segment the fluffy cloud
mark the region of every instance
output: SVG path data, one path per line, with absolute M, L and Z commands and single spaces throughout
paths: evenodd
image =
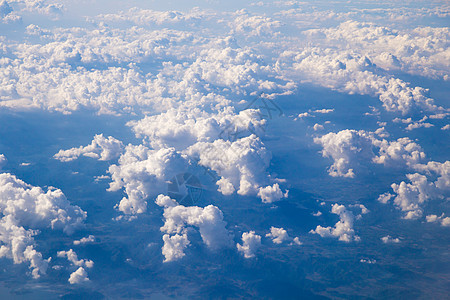
M 314 47 L 316 48 L 307 48 L 301 52 L 297 52 L 289 50 L 284 52 L 280 57 L 280 67 L 286 70 L 289 77 L 298 76 L 300 80 L 313 82 L 332 89 L 352 94 L 357 94 L 378 96 L 384 107 L 388 111 L 399 112 L 405 115 L 415 110 L 423 110 L 433 112 L 438 112 L 443 110 L 443 108 L 436 106 L 433 99 L 427 97 L 428 90 L 420 87 L 412 87 L 406 82 L 400 79 L 374 74 L 376 67 L 367 56 L 356 54 L 347 50 L 337 51 L 329 48 L 325 49 Z
M 317 234 L 323 237 L 332 237 L 337 238 L 341 241 L 347 242 L 356 241 L 360 241 L 360 237 L 355 234 L 353 227 L 355 217 L 352 211 L 348 210 L 344 205 L 333 204 L 331 212 L 334 214 L 338 215 L 340 220 L 336 223 L 334 227 L 323 227 L 318 225 L 315 230 L 311 230 L 310 233 Z M 362 214 L 369 212 L 365 208 L 361 207 Z
M 286 241 L 290 240 L 290 238 L 285 229 L 281 228 L 277 228 L 272 226 L 270 230 L 270 233 L 266 234 L 266 237 L 272 238 L 273 243 L 278 244 L 280 244 Z
M 211 143 L 200 142 L 188 148 L 185 152 L 192 157 L 197 158 L 199 164 L 216 172 L 220 177 L 217 184 L 221 193 L 227 195 L 232 194 L 236 189 L 238 194 L 243 195 L 257 194 L 262 198 L 264 202 L 271 202 L 279 200 L 283 195 L 278 184 L 260 189 L 267 180 L 267 174 L 266 169 L 268 168 L 271 156 L 259 138 L 253 134 L 232 142 L 219 139 Z
M 76 159 L 82 155 L 104 161 L 111 160 L 118 158 L 123 151 L 124 146 L 122 142 L 112 137 L 105 138 L 102 133 L 98 135 L 95 135 L 93 140 L 90 145 L 83 147 L 73 148 L 66 150 L 60 150 L 56 155 L 55 153 L 54 158 L 63 162 L 71 161 Z
M 373 156 L 371 141 L 366 132 L 362 131 L 348 130 L 344 130 L 337 133 L 329 133 L 319 138 L 315 138 L 314 142 L 323 146 L 322 155 L 325 157 L 331 157 L 334 161 L 333 165 L 328 170 L 330 176 L 336 177 L 340 176 L 353 178 L 355 175 L 353 169 L 348 167 L 351 161 L 352 161 L 354 156 L 358 155 L 360 157 L 367 159 Z
M 227 107 L 222 110 L 214 114 L 203 111 L 197 108 L 188 110 L 176 109 L 172 109 L 158 115 L 148 116 L 141 120 L 128 123 L 133 129 L 138 137 L 145 137 L 153 148 L 159 149 L 165 147 L 174 147 L 178 150 L 183 150 L 197 142 L 211 142 L 219 138 L 226 139 L 233 139 L 254 133 L 262 136 L 266 120 L 262 119 L 259 112 L 253 109 L 247 109 L 236 114 L 231 107 Z
M 378 139 L 375 134 L 384 136 L 383 131 L 369 132 L 361 130 L 359 131 L 346 129 L 335 133 L 330 133 L 314 139 L 315 143 L 323 145 L 322 156 L 331 158 L 335 161 L 328 171 L 331 177 L 355 177 L 354 169 L 349 167 L 353 165 L 359 166 L 360 162 L 372 161 L 374 163 L 387 165 L 397 163 L 405 164 L 412 168 L 426 157 L 420 146 L 408 138 L 400 138 L 393 141 L 389 141 L 385 139 Z
M 148 27 L 153 25 L 168 27 L 172 25 L 178 25 L 180 28 L 194 26 L 203 21 L 213 16 L 212 13 L 205 10 L 200 10 L 199 8 L 195 8 L 188 12 L 174 11 L 159 11 L 143 9 L 135 7 L 115 14 L 101 14 L 95 17 L 92 21 L 101 21 L 109 23 L 131 22 L 137 25 Z
M 192 226 L 197 227 L 204 243 L 210 249 L 215 250 L 231 245 L 230 235 L 226 228 L 226 223 L 223 219 L 223 214 L 216 206 L 210 205 L 203 208 L 195 206 L 188 207 L 180 205 L 174 200 L 167 196 L 161 194 L 156 199 L 156 204 L 164 208 L 164 214 L 165 222 L 163 227 L 161 227 L 161 231 L 166 233 L 163 237 L 164 242 L 163 251 L 165 258 L 165 262 L 175 260 L 184 256 L 183 250 L 189 243 L 186 232 L 186 226 Z
M 87 236 L 89 237 L 84 237 L 79 240 L 74 240 L 73 243 L 75 245 L 80 245 L 93 242 L 95 241 L 95 237 L 92 235 Z
M 378 152 L 378 156 L 374 157 L 373 160 L 376 163 L 383 164 L 387 164 L 395 162 L 401 162 L 406 164 L 407 166 L 412 167 L 424 159 L 426 155 L 425 154 L 422 149 L 419 145 L 408 138 L 400 138 L 394 141 L 380 140 L 372 138 L 372 142 L 375 147 L 379 148 Z
M 398 238 L 393 238 L 389 235 L 388 235 L 386 236 L 385 236 L 381 238 L 382 242 L 386 244 L 393 243 L 400 243 L 400 239 Z
M 259 188 L 258 195 L 261 199 L 263 203 L 272 203 L 281 200 L 281 198 L 286 198 L 288 194 L 288 190 L 284 195 L 280 188 L 278 183 L 276 183 L 272 186 L 263 187 Z
M 426 221 L 430 223 L 438 222 L 443 226 L 445 227 L 450 226 L 450 217 L 445 217 L 445 215 L 444 213 L 440 215 L 442 216 L 432 215 L 430 215 L 426 216 Z
M 450 161 L 446 161 L 445 163 L 431 161 L 426 164 L 415 164 L 413 168 L 418 171 L 424 172 L 426 176 L 419 173 L 409 174 L 406 175 L 410 183 L 403 181 L 399 184 L 393 183 L 391 186 L 395 194 L 386 193 L 380 196 L 378 200 L 383 203 L 388 203 L 392 197 L 393 198 L 393 202 L 401 211 L 405 213 L 404 218 L 407 219 L 416 219 L 421 217 L 423 213 L 423 207 L 426 202 L 431 199 L 435 199 L 444 198 L 444 196 L 450 189 Z M 431 176 L 432 175 L 437 176 L 437 178 L 434 182 L 429 180 L 426 175 Z
M 150 196 L 155 196 L 163 191 L 167 185 L 166 181 L 178 174 L 183 173 L 188 167 L 187 161 L 173 148 L 165 148 L 158 150 L 152 150 L 142 145 L 137 146 L 129 145 L 125 149 L 125 153 L 119 158 L 118 165 L 112 165 L 108 168 L 112 179 L 109 190 L 116 191 L 124 188 L 127 197 L 124 197 L 117 206 L 118 210 L 128 215 L 139 214 L 147 211 L 147 204 L 146 199 Z
M 70 235 L 77 227 L 81 226 L 86 217 L 86 213 L 77 206 L 72 206 L 60 189 L 49 188 L 47 192 L 43 191 L 40 187 L 34 187 L 18 179 L 13 175 L 4 172 L 0 176 L 0 211 L 2 215 L 0 222 L 0 240 L 2 244 L 0 247 L 0 256 L 11 258 L 16 263 L 29 262 L 33 277 L 38 278 L 41 274 L 45 274 L 48 266 L 49 259 L 43 259 L 42 254 L 35 250 L 35 242 L 33 236 L 39 234 L 39 229 L 50 228 L 54 230 L 60 229 Z
M 63 5 L 59 3 L 50 3 L 55 1 L 37 0 L 11 0 L 11 2 L 16 4 L 17 3 L 21 10 L 21 11 L 33 13 L 37 13 L 41 14 L 55 17 L 61 14 L 63 9 Z
M 266 36 L 268 35 L 272 37 L 278 35 L 277 29 L 283 25 L 280 21 L 271 19 L 272 18 L 256 15 L 251 15 L 245 10 L 238 10 L 233 15 L 234 19 L 229 23 L 229 27 L 232 29 L 232 33 L 236 33 L 243 34 L 247 36 Z
M 5 156 L 6 155 L 0 154 L 0 171 L 5 164 L 6 164 L 7 160 Z
M 89 281 L 88 275 L 84 268 L 83 267 L 79 267 L 76 271 L 71 274 L 68 280 L 70 284 L 78 284 L 83 283 Z
M 186 233 L 181 234 L 183 235 L 177 234 L 173 235 L 165 234 L 163 236 L 163 240 L 164 244 L 162 248 L 162 253 L 164 256 L 164 262 L 176 261 L 180 259 L 185 256 L 184 250 L 190 243 Z
M 395 205 L 396 205 L 407 214 L 403 217 L 406 219 L 414 219 L 418 218 L 422 216 L 422 210 L 421 205 L 428 199 L 429 199 L 433 192 L 433 188 L 432 184 L 428 182 L 426 176 L 416 173 L 414 174 L 408 174 L 406 175 L 408 179 L 411 183 L 407 183 L 403 181 L 399 184 L 392 184 L 393 191 L 397 194 L 394 200 Z
M 374 62 L 379 66 L 388 70 L 393 70 L 400 69 L 412 74 L 435 78 L 447 76 L 450 65 L 448 61 L 449 51 L 445 44 L 450 32 L 448 28 L 444 27 L 417 27 L 412 29 L 398 30 L 394 30 L 385 26 L 378 26 L 372 23 L 366 23 L 354 21 L 347 21 L 334 28 L 322 29 L 314 29 L 306 32 L 309 36 L 314 38 L 319 43 L 333 44 L 339 47 L 350 47 L 373 57 Z
M 72 263 L 73 265 L 81 267 L 92 268 L 94 264 L 94 262 L 90 260 L 82 259 L 78 259 L 76 252 L 71 249 L 67 251 L 59 251 L 57 254 L 58 257 L 66 257 L 68 261 Z
M 242 255 L 246 258 L 251 258 L 255 257 L 255 254 L 258 249 L 261 245 L 261 236 L 257 235 L 254 231 L 249 231 L 251 232 L 244 232 L 242 235 L 242 244 L 237 243 L 237 250 L 242 253 Z
M 20 22 L 22 18 L 14 12 L 13 11 L 12 7 L 10 6 L 6 0 L 3 0 L 0 4 L 0 19 L 1 23 L 8 24 L 17 23 L 15 22 Z

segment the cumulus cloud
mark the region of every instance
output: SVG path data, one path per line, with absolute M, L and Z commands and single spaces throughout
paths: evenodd
M 356 235 L 353 228 L 354 220 L 355 219 L 354 214 L 343 205 L 333 204 L 331 212 L 334 214 L 338 215 L 340 220 L 336 223 L 334 227 L 323 227 L 318 225 L 315 230 L 311 230 L 310 233 L 317 234 L 323 237 L 329 237 L 338 238 L 339 241 L 349 242 L 354 241 L 360 241 L 360 237 Z
M 76 252 L 71 249 L 67 251 L 59 251 L 57 254 L 58 257 L 66 257 L 68 261 L 72 263 L 73 265 L 86 268 L 92 268 L 94 264 L 94 262 L 90 260 L 82 259 L 78 259 Z
M 418 218 L 422 216 L 422 210 L 421 205 L 430 197 L 433 190 L 432 184 L 428 182 L 426 176 L 417 173 L 413 174 L 406 174 L 407 177 L 411 183 L 407 183 L 403 181 L 399 184 L 392 184 L 393 191 L 398 195 L 394 198 L 394 202 L 400 209 L 407 214 L 403 217 L 406 219 L 414 219 Z
M 164 244 L 162 248 L 162 253 L 164 256 L 164 262 L 176 261 L 180 259 L 185 256 L 184 250 L 190 243 L 186 233 L 181 234 L 183 235 L 177 234 L 173 235 L 165 234 L 163 236 L 163 240 Z
M 247 109 L 236 113 L 232 107 L 227 107 L 215 113 L 209 113 L 196 109 L 172 109 L 158 115 L 148 116 L 138 121 L 129 122 L 137 136 L 145 138 L 153 148 L 158 149 L 165 147 L 174 147 L 178 150 L 183 150 L 197 142 L 211 142 L 219 138 L 233 141 L 241 137 L 249 135 L 253 133 L 259 136 L 263 135 L 266 120 L 262 119 L 258 110 L 252 109 Z
M 84 268 L 83 267 L 79 267 L 76 271 L 71 274 L 68 280 L 70 284 L 80 284 L 89 281 L 88 275 Z
M 389 235 L 388 235 L 386 236 L 385 236 L 381 238 L 382 242 L 386 244 L 393 243 L 399 243 L 401 242 L 399 238 L 394 238 Z
M 408 138 L 401 138 L 391 141 L 377 138 L 374 133 L 361 130 L 359 131 L 346 129 L 335 133 L 331 132 L 321 137 L 314 138 L 314 142 L 323 146 L 322 156 L 332 158 L 334 161 L 333 165 L 328 169 L 330 176 L 337 177 L 349 177 L 351 178 L 355 176 L 354 169 L 349 166 L 357 166 L 361 163 L 370 162 L 387 165 L 396 163 L 404 164 L 411 168 L 423 160 L 426 156 L 419 145 Z M 376 134 L 381 137 L 386 135 L 378 131 Z
M 287 193 L 283 193 L 280 188 L 278 183 L 276 183 L 272 186 L 260 187 L 258 193 L 258 195 L 261 199 L 263 203 L 272 203 L 281 200 L 282 198 L 286 198 L 288 195 L 288 191 L 285 192 Z
M 0 154 L 0 171 L 5 164 L 6 164 L 7 160 L 5 156 L 6 155 Z
M 131 22 L 133 24 L 147 27 L 153 25 L 161 26 L 162 25 L 166 27 L 173 25 L 177 25 L 181 28 L 188 26 L 195 26 L 215 15 L 210 12 L 197 8 L 199 7 L 193 9 L 188 12 L 174 11 L 160 11 L 144 9 L 134 7 L 126 11 L 122 11 L 118 13 L 110 14 L 101 14 L 92 19 L 92 21 L 100 22 L 115 23 Z
M 120 157 L 117 165 L 111 165 L 108 172 L 111 174 L 112 181 L 109 188 L 110 191 L 116 191 L 123 188 L 128 197 L 124 197 L 116 207 L 120 211 L 127 215 L 131 215 L 143 213 L 147 211 L 147 198 L 151 196 L 155 196 L 163 191 L 167 185 L 166 181 L 178 174 L 183 173 L 188 167 L 187 160 L 173 148 L 165 148 L 158 150 L 152 150 L 145 146 L 141 145 L 137 146 L 129 145 L 125 149 L 124 154 Z
M 0 256 L 10 258 L 16 263 L 29 262 L 33 277 L 38 278 L 41 274 L 45 274 L 48 266 L 49 259 L 44 259 L 41 253 L 37 252 L 35 249 L 36 244 L 33 236 L 39 234 L 39 229 L 51 228 L 53 230 L 62 230 L 69 235 L 77 228 L 81 226 L 86 217 L 86 213 L 77 206 L 71 205 L 60 189 L 49 188 L 47 193 L 39 187 L 35 187 L 27 184 L 13 175 L 8 173 L 2 173 L 0 176 L 0 211 L 2 215 L 0 222 L 0 240 L 2 244 L 0 247 Z
M 211 143 L 199 142 L 188 148 L 185 153 L 194 158 L 198 158 L 198 164 L 208 168 L 216 172 L 221 178 L 216 182 L 219 187 L 218 191 L 225 195 L 232 194 L 236 189 L 238 194 L 243 195 L 248 195 L 257 194 L 262 198 L 264 202 L 271 202 L 276 201 L 282 198 L 283 194 L 277 183 L 271 186 L 262 187 L 267 181 L 268 175 L 266 171 L 269 165 L 271 155 L 259 138 L 253 134 L 232 142 L 219 139 Z
M 420 122 L 416 122 L 408 125 L 405 129 L 409 131 L 414 129 L 421 128 L 429 128 L 434 126 L 433 124 L 425 122 L 419 123 Z
M 406 176 L 409 182 L 402 181 L 400 184 L 393 183 L 391 186 L 395 194 L 385 193 L 379 197 L 379 201 L 383 203 L 388 203 L 392 197 L 393 198 L 393 202 L 401 211 L 405 213 L 404 218 L 407 219 L 417 219 L 421 217 L 423 213 L 423 207 L 428 200 L 435 199 L 444 198 L 444 196 L 450 189 L 450 161 L 442 163 L 431 161 L 426 164 L 417 164 L 413 165 L 413 168 L 418 171 L 425 173 L 425 175 L 419 173 L 407 174 Z M 434 182 L 427 177 L 432 175 L 438 177 Z
M 357 155 L 367 159 L 374 155 L 371 149 L 371 142 L 366 132 L 362 131 L 348 130 L 344 130 L 337 133 L 329 133 L 319 138 L 320 137 L 315 138 L 314 142 L 323 146 L 322 155 L 325 157 L 331 157 L 334 161 L 333 165 L 328 170 L 330 176 L 337 177 L 339 176 L 344 177 L 349 177 L 351 178 L 355 176 L 354 170 L 348 167 L 353 157 Z
M 236 246 L 237 246 L 237 250 L 242 253 L 242 255 L 246 258 L 251 258 L 255 257 L 256 252 L 261 245 L 261 236 L 255 234 L 255 231 L 252 231 L 248 232 L 244 232 L 242 235 L 242 244 L 237 243 Z
M 450 226 L 450 217 L 445 217 L 445 214 L 443 213 L 442 212 L 441 216 L 433 215 L 435 214 L 427 215 L 426 217 L 426 221 L 430 223 L 438 222 L 439 223 L 443 226 L 445 227 Z
M 66 150 L 60 150 L 56 155 L 55 153 L 54 158 L 63 162 L 68 162 L 76 159 L 82 155 L 104 161 L 111 160 L 118 158 L 123 151 L 124 146 L 122 142 L 112 137 L 105 138 L 102 133 L 98 135 L 95 135 L 93 140 L 90 145 L 83 147 L 73 148 Z
M 244 34 L 247 36 L 261 36 L 268 35 L 272 37 L 277 35 L 277 29 L 281 27 L 282 23 L 278 20 L 274 20 L 268 17 L 257 15 L 250 15 L 245 9 L 237 11 L 233 15 L 234 19 L 229 23 L 229 27 L 232 29 L 231 33 L 235 33 Z
M 392 29 L 386 26 L 380 26 L 372 23 L 353 21 L 346 21 L 335 27 L 323 29 L 315 29 L 305 32 L 321 46 L 323 43 L 336 45 L 338 47 L 349 47 L 358 51 L 366 53 L 372 57 L 376 65 L 388 70 L 402 70 L 412 74 L 436 78 L 443 77 L 448 74 L 449 63 L 446 58 L 448 55 L 448 49 L 444 46 L 446 38 L 450 35 L 447 27 L 413 27 L 409 29 L 398 30 Z
M 195 206 L 188 207 L 180 205 L 174 200 L 167 196 L 160 194 L 156 199 L 156 204 L 164 208 L 164 214 L 165 222 L 163 227 L 161 227 L 161 231 L 166 233 L 163 237 L 164 242 L 163 251 L 165 258 L 165 262 L 175 260 L 184 256 L 183 250 L 189 243 L 186 231 L 186 226 L 192 226 L 197 227 L 204 243 L 209 249 L 216 250 L 231 245 L 231 237 L 226 227 L 226 223 L 223 219 L 223 215 L 220 209 L 213 205 L 209 205 L 203 208 Z
M 271 238 L 273 243 L 276 244 L 281 244 L 286 242 L 290 242 L 289 245 L 302 245 L 302 244 L 299 238 L 297 237 L 294 238 L 290 237 L 285 229 L 281 228 L 273 227 L 273 225 L 270 229 L 270 232 L 266 234 L 266 237 Z
M 306 112 L 298 114 L 297 118 L 301 118 L 300 119 L 307 117 L 311 117 L 312 116 L 309 112 Z
M 10 2 L 16 3 L 18 4 L 22 11 L 27 12 L 33 13 L 37 13 L 41 14 L 55 17 L 61 14 L 62 14 L 63 9 L 63 5 L 59 3 L 54 3 L 54 1 L 38 0 L 13 0 Z
M 74 240 L 73 243 L 75 245 L 80 245 L 93 242 L 95 241 L 95 236 L 91 235 L 87 236 L 89 237 L 84 237 L 79 240 Z
M 325 49 L 315 47 L 311 48 L 307 48 L 299 52 L 288 50 L 282 53 L 280 57 L 280 66 L 300 76 L 299 80 L 311 81 L 320 85 L 340 91 L 352 94 L 357 94 L 377 96 L 387 111 L 398 112 L 405 115 L 415 110 L 419 111 L 422 110 L 433 112 L 438 112 L 443 110 L 443 108 L 436 106 L 433 99 L 427 97 L 428 90 L 420 87 L 411 87 L 410 84 L 398 78 L 394 78 L 376 74 L 374 63 L 366 56 L 360 55 L 347 50 L 337 51 L 329 48 Z

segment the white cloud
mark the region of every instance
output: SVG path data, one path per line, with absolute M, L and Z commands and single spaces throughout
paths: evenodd
M 445 217 L 445 214 L 443 213 L 442 212 L 441 216 L 433 215 L 427 215 L 426 217 L 426 221 L 430 223 L 438 222 L 443 226 L 445 227 L 450 226 L 450 217 Z
M 251 232 L 244 232 L 242 235 L 242 245 L 238 243 L 237 244 L 237 250 L 243 254 L 245 258 L 254 258 L 257 250 L 261 245 L 261 236 L 257 235 L 254 231 L 249 231 Z
M 76 271 L 71 274 L 68 280 L 70 284 L 80 284 L 89 281 L 88 275 L 84 268 L 83 267 L 79 267 Z
M 376 260 L 374 259 L 361 259 L 360 261 L 361 263 L 374 264 L 376 263 Z
M 348 21 L 340 24 L 334 28 L 306 30 L 307 35 L 311 37 L 313 41 L 320 45 L 324 44 L 329 45 L 335 45 L 341 49 L 350 48 L 359 52 L 363 52 L 370 56 L 378 66 L 387 70 L 396 70 L 400 69 L 411 74 L 426 76 L 434 78 L 443 77 L 447 74 L 450 65 L 447 59 L 449 51 L 444 45 L 446 39 L 449 35 L 449 30 L 445 27 L 417 27 L 413 26 L 402 30 L 397 30 L 384 26 L 379 26 L 372 23 L 359 22 L 355 21 Z
M 179 28 L 194 26 L 214 15 L 206 10 L 202 10 L 197 7 L 188 12 L 174 11 L 161 11 L 142 9 L 135 7 L 130 9 L 127 11 L 122 11 L 118 13 L 110 14 L 101 14 L 92 19 L 92 21 L 112 23 L 123 22 L 131 22 L 137 25 L 148 27 L 152 27 L 152 25 L 163 26 L 167 27 L 171 25 L 175 25 L 182 26 Z
M 73 148 L 66 150 L 60 150 L 56 155 L 55 153 L 54 158 L 63 162 L 71 161 L 76 159 L 82 155 L 104 161 L 111 160 L 118 158 L 122 154 L 124 146 L 122 142 L 112 137 L 105 138 L 102 133 L 98 135 L 95 135 L 90 145 L 83 147 Z
M 406 174 L 407 177 L 411 183 L 407 183 L 403 181 L 399 184 L 392 183 L 392 187 L 393 191 L 397 194 L 394 200 L 394 204 L 398 206 L 402 211 L 407 214 L 403 217 L 406 219 L 415 219 L 421 217 L 423 212 L 421 206 L 431 195 L 433 188 L 432 184 L 428 182 L 426 176 L 416 173 L 414 174 Z
M 353 159 L 353 157 L 357 155 L 366 159 L 370 158 L 374 154 L 371 150 L 371 142 L 366 132 L 362 131 L 348 130 L 344 130 L 337 133 L 329 133 L 321 137 L 314 138 L 314 142 L 323 146 L 322 155 L 325 157 L 331 157 L 334 161 L 333 165 L 328 170 L 330 176 L 336 177 L 340 176 L 353 178 L 355 175 L 354 170 L 348 166 Z
M 73 243 L 75 245 L 80 245 L 93 242 L 95 241 L 95 236 L 91 235 L 87 236 L 89 237 L 84 237 L 79 240 L 74 240 Z
M 176 261 L 180 259 L 185 256 L 184 250 L 190 243 L 185 232 L 182 235 L 178 234 L 173 235 L 165 234 L 163 236 L 163 240 L 164 244 L 162 248 L 162 253 L 164 256 L 164 262 Z
M 450 225 L 450 217 L 446 217 L 441 220 L 441 225 L 445 227 L 449 227 Z
M 323 227 L 318 225 L 315 230 L 311 230 L 310 233 L 318 234 L 322 237 L 334 237 L 339 239 L 339 241 L 349 242 L 354 241 L 360 241 L 360 237 L 355 234 L 353 227 L 354 219 L 354 214 L 350 211 L 343 205 L 333 204 L 331 212 L 335 214 L 339 215 L 340 220 L 336 223 L 334 227 Z
M 414 129 L 421 128 L 429 128 L 434 126 L 433 124 L 424 122 L 420 123 L 419 122 L 415 122 L 408 125 L 405 129 L 409 131 Z
M 61 14 L 64 8 L 62 4 L 53 1 L 39 0 L 11 0 L 11 2 L 19 4 L 21 11 L 33 13 L 37 13 L 49 16 L 55 17 Z
M 170 148 L 157 150 L 152 150 L 142 145 L 137 146 L 129 145 L 125 149 L 124 154 L 119 158 L 118 165 L 111 165 L 108 172 L 111 174 L 112 181 L 109 190 L 116 191 L 123 188 L 127 196 L 123 198 L 117 206 L 118 210 L 127 215 L 131 215 L 143 213 L 147 211 L 147 198 L 151 196 L 155 196 L 164 191 L 167 186 L 166 181 L 178 174 L 183 173 L 188 169 L 188 163 L 174 148 Z
M 288 190 L 284 195 L 280 188 L 278 183 L 276 183 L 272 186 L 260 187 L 257 195 L 261 198 L 263 203 L 272 203 L 281 200 L 282 198 L 286 198 L 288 194 Z
M 236 114 L 231 107 L 227 107 L 222 110 L 218 111 L 213 114 L 197 109 L 170 109 L 166 112 L 152 116 L 148 116 L 141 120 L 128 123 L 133 129 L 138 137 L 144 137 L 149 140 L 150 145 L 156 149 L 167 147 L 174 147 L 178 150 L 183 150 L 197 142 L 211 142 L 219 138 L 226 140 L 230 139 L 233 141 L 240 137 L 249 135 L 253 133 L 259 136 L 263 135 L 264 126 L 266 122 L 258 111 L 254 109 L 247 109 Z
M 393 243 L 399 243 L 401 242 L 399 238 L 393 238 L 389 235 L 388 235 L 386 236 L 385 236 L 381 238 L 382 242 L 386 244 Z
M 303 244 L 298 237 L 295 237 L 293 240 L 293 244 L 300 245 L 302 245 Z
M 81 225 L 86 218 L 86 213 L 77 206 L 72 206 L 60 189 L 49 188 L 46 193 L 39 187 L 35 187 L 27 184 L 9 173 L 2 173 L 0 176 L 0 211 L 2 215 L 0 222 L 0 240 L 2 244 L 0 248 L 0 256 L 13 259 L 14 263 L 22 263 L 28 261 L 32 270 L 32 276 L 37 279 L 41 274 L 45 274 L 48 266 L 49 259 L 43 259 L 42 254 L 35 250 L 35 242 L 33 237 L 39 233 L 39 229 L 50 228 L 54 230 L 62 229 L 65 233 L 70 234 Z
M 324 128 L 324 126 L 320 124 L 316 123 L 313 127 L 314 131 L 316 131 L 323 130 Z
M 66 257 L 70 263 L 71 262 L 74 265 L 80 267 L 88 268 L 92 268 L 94 264 L 94 262 L 90 260 L 82 259 L 78 259 L 76 252 L 71 249 L 67 251 L 58 251 L 57 256 L 60 257 Z
M 297 117 L 301 119 L 302 118 L 306 117 L 310 117 L 313 115 L 309 114 L 311 113 L 306 112 L 298 114 L 298 116 Z
M 7 1 L 3 0 L 0 4 L 0 17 L 4 17 L 11 13 L 13 10 L 10 5 L 9 5 Z
M 165 256 L 165 261 L 171 261 L 180 258 L 184 256 L 183 250 L 189 243 L 186 233 L 186 226 L 192 226 L 197 227 L 204 243 L 209 249 L 216 250 L 231 245 L 231 238 L 229 233 L 226 228 L 226 223 L 223 219 L 223 214 L 216 206 L 210 205 L 203 208 L 195 206 L 188 207 L 180 205 L 174 200 L 167 196 L 160 194 L 156 199 L 156 204 L 164 208 L 164 214 L 165 221 L 164 226 L 160 228 L 162 232 L 166 233 L 163 238 L 164 242 L 163 253 Z
M 373 146 L 379 148 L 378 152 L 378 156 L 374 157 L 373 160 L 376 163 L 383 164 L 387 164 L 397 162 L 404 162 L 407 166 L 412 167 L 418 163 L 425 158 L 425 154 L 422 149 L 419 145 L 408 138 L 404 137 L 393 141 L 388 141 L 384 139 L 378 140 L 373 138 L 372 141 Z
M 283 25 L 280 21 L 271 19 L 272 18 L 256 15 L 250 15 L 245 9 L 234 12 L 234 19 L 229 23 L 229 27 L 233 30 L 231 33 L 237 33 L 242 34 L 246 36 L 269 36 L 273 37 L 278 35 L 277 29 Z
M 3 166 L 7 163 L 7 160 L 5 156 L 6 155 L 0 154 L 0 170 L 1 170 Z
M 379 201 L 386 204 L 393 196 L 394 198 L 393 202 L 399 209 L 405 213 L 404 218 L 407 219 L 416 219 L 421 217 L 423 213 L 423 206 L 428 200 L 433 199 L 444 198 L 444 193 L 450 191 L 450 161 L 446 161 L 445 163 L 431 161 L 426 164 L 416 164 L 412 166 L 417 171 L 426 173 L 428 176 L 432 175 L 437 176 L 436 182 L 430 181 L 427 176 L 419 173 L 409 174 L 406 175 L 410 183 L 403 181 L 399 184 L 393 183 L 391 186 L 395 194 L 385 193 L 379 197 Z
M 326 114 L 333 112 L 336 109 L 319 109 L 317 110 L 311 111 L 315 113 Z
M 361 130 L 359 131 L 346 129 L 335 133 L 331 132 L 321 137 L 314 138 L 314 142 L 323 146 L 322 156 L 332 158 L 334 161 L 333 165 L 328 169 L 330 176 L 337 177 L 349 177 L 351 178 L 355 176 L 354 169 L 350 166 L 357 166 L 361 163 L 365 163 L 370 162 L 387 165 L 392 164 L 405 164 L 409 167 L 413 167 L 425 158 L 425 154 L 420 146 L 408 138 L 400 138 L 393 141 L 389 141 L 385 139 L 379 139 L 375 137 L 374 133 Z M 379 136 L 387 136 L 378 131 L 374 132 Z
M 448 124 L 444 126 L 440 129 L 443 130 L 450 130 L 450 124 Z
M 289 236 L 286 230 L 282 228 L 277 228 L 272 226 L 270 229 L 270 233 L 266 234 L 266 237 L 272 238 L 273 243 L 278 244 L 280 244 L 286 241 L 288 241 L 292 240 Z
M 398 78 L 393 78 L 388 76 L 376 74 L 376 67 L 368 57 L 348 50 L 337 51 L 330 48 L 323 49 L 316 47 L 309 47 L 297 52 L 291 50 L 287 50 L 281 54 L 279 64 L 281 69 L 286 71 L 290 79 L 297 75 L 298 80 L 312 82 L 333 89 L 351 94 L 355 94 L 377 96 L 387 111 L 395 112 L 399 112 L 405 115 L 411 112 L 423 110 L 433 112 L 439 112 L 443 109 L 436 106 L 433 99 L 427 97 L 428 90 L 420 87 L 411 87 L 410 84 Z
M 216 183 L 219 187 L 219 191 L 226 195 L 232 193 L 236 190 L 239 195 L 253 195 L 257 194 L 262 198 L 264 202 L 270 202 L 278 200 L 284 196 L 278 184 L 261 188 L 268 182 L 268 175 L 266 171 L 269 165 L 271 155 L 259 138 L 253 134 L 232 142 L 219 139 L 211 143 L 199 142 L 190 147 L 184 152 L 190 156 L 199 159 L 198 164 L 214 171 L 221 177 Z
M 389 202 L 392 198 L 393 197 L 395 196 L 387 192 L 385 193 L 380 195 L 377 200 L 382 203 L 385 204 Z

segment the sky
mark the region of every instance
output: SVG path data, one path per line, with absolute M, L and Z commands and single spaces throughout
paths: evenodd
M 353 299 L 444 298 L 450 293 L 450 203 L 450 99 L 449 2 L 443 1 L 153 1 L 90 1 L 0 0 L 0 299 Z

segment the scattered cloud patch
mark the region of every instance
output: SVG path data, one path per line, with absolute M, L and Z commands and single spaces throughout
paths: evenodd
M 257 235 L 254 231 L 249 231 L 251 232 L 244 232 L 242 235 L 242 244 L 237 243 L 237 250 L 242 253 L 242 255 L 246 258 L 254 258 L 257 250 L 261 245 L 261 236 Z
M 63 162 L 68 162 L 76 159 L 82 155 L 88 157 L 104 161 L 112 160 L 118 158 L 122 154 L 124 146 L 122 142 L 112 137 L 105 138 L 102 133 L 98 135 L 95 135 L 93 140 L 90 145 L 83 147 L 82 145 L 78 148 L 73 148 L 66 150 L 60 150 L 58 153 L 54 155 L 54 158 Z

